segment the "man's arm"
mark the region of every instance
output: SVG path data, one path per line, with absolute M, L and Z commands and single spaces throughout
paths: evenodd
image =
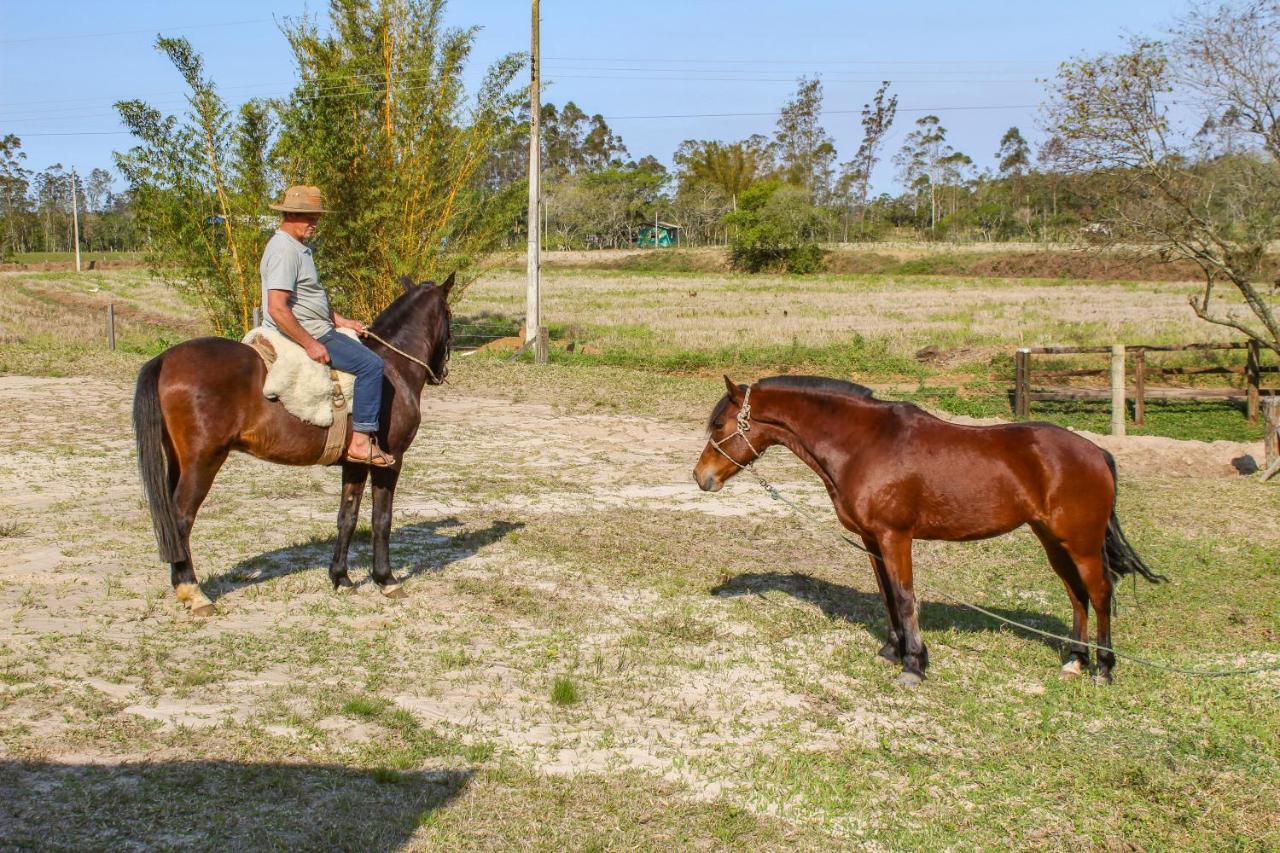
M 360 321 L 346 318 L 339 314 L 331 309 L 332 321 L 337 328 L 348 328 L 357 332 L 357 334 L 363 334 L 365 327 Z
M 309 358 L 323 364 L 329 363 L 330 359 L 327 349 L 299 323 L 288 304 L 290 290 L 270 289 L 268 293 L 268 313 L 275 322 L 279 331 L 303 347 Z

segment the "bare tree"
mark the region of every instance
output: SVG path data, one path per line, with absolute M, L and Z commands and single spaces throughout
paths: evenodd
M 886 98 L 890 82 L 885 80 L 877 90 L 872 104 L 864 104 L 861 114 L 863 138 L 853 159 L 842 165 L 836 192 L 842 200 L 855 202 L 859 211 L 860 230 L 864 232 L 870 177 L 879 157 L 880 148 L 895 118 L 898 100 L 896 94 Z M 845 231 L 844 240 L 848 241 L 848 220 L 846 203 Z
M 1060 67 L 1046 110 L 1050 132 L 1063 140 L 1063 160 L 1076 170 L 1101 172 L 1115 184 L 1102 213 L 1114 239 L 1143 242 L 1164 259 L 1187 259 L 1199 265 L 1205 277 L 1205 288 L 1190 300 L 1197 317 L 1235 329 L 1280 354 L 1280 326 L 1261 280 L 1263 256 L 1280 223 L 1280 23 L 1280 4 L 1270 0 L 1198 7 L 1176 24 L 1168 45 L 1135 37 L 1125 53 L 1073 60 Z M 1213 301 L 1215 283 L 1226 280 L 1242 295 L 1246 310 Z M 1205 128 L 1221 135 L 1221 145 L 1205 145 Z M 1189 127 L 1175 119 L 1189 109 L 1195 114 Z M 1183 113 L 1171 112 L 1175 100 Z

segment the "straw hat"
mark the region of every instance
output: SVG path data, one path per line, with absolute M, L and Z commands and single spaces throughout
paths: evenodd
M 296 185 L 288 188 L 285 192 L 282 203 L 268 205 L 271 209 L 283 212 L 304 213 L 325 213 L 330 212 L 324 206 L 324 201 L 321 191 L 318 187 L 306 185 Z

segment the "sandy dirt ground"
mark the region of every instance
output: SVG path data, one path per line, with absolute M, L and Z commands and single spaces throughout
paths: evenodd
M 392 561 L 411 593 L 406 603 L 387 603 L 365 581 L 368 541 L 356 545 L 353 596 L 332 595 L 325 575 L 339 482 L 336 470 L 279 468 L 239 455 L 229 460 L 201 514 L 194 537 L 197 571 L 219 609 L 214 619 L 195 621 L 174 601 L 164 566 L 159 565 L 135 470 L 129 415 L 132 388 L 112 381 L 0 377 L 0 525 L 0 649 L 18 672 L 0 690 L 28 690 L 0 713 L 0 751 L 52 761 L 117 761 L 141 757 L 135 738 L 116 748 L 104 730 L 193 733 L 250 725 L 267 737 L 357 751 L 378 735 L 375 726 L 334 712 L 306 722 L 328 692 L 376 688 L 425 725 L 442 726 L 467 742 L 487 743 L 546 774 L 639 768 L 687 786 L 695 797 L 732 796 L 765 813 L 780 806 L 753 799 L 750 770 L 733 764 L 741 750 L 775 751 L 802 738 L 808 749 L 873 746 L 891 730 L 926 734 L 924 750 L 967 750 L 918 709 L 874 691 L 863 700 L 824 705 L 794 683 L 803 678 L 848 696 L 879 670 L 823 670 L 853 635 L 870 657 L 876 645 L 874 584 L 867 571 L 845 580 L 866 616 L 851 630 L 808 629 L 766 653 L 753 640 L 762 625 L 820 623 L 824 613 L 801 593 L 779 600 L 748 584 L 723 596 L 685 596 L 688 581 L 669 571 L 670 553 L 630 554 L 645 539 L 698 543 L 693 531 L 725 530 L 699 589 L 714 587 L 724 566 L 748 565 L 766 585 L 781 566 L 751 565 L 750 551 L 804 537 L 767 495 L 743 480 L 713 495 L 697 490 L 690 473 L 703 444 L 702 424 L 618 415 L 595 415 L 483 396 L 453 386 L 429 398 L 396 502 Z M 1123 476 L 1239 477 L 1231 460 L 1260 455 L 1260 446 L 1139 438 L 1097 440 L 1117 455 Z M 821 484 L 790 456 L 776 451 L 764 463 L 771 480 L 818 510 L 830 512 Z M 590 684 L 594 701 L 549 713 L 545 699 L 552 677 L 568 670 Z M 999 641 L 999 634 L 974 634 L 964 655 L 937 658 L 939 677 L 952 678 Z M 612 556 L 605 566 L 584 564 L 574 541 Z M 1042 690 L 1020 675 L 1009 677 L 1009 690 Z M 612 547 L 614 518 L 631 525 Z M 1028 605 L 1047 608 L 1050 598 L 1028 592 Z M 922 561 L 943 552 L 921 542 Z

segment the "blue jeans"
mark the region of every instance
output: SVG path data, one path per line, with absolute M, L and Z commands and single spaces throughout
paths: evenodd
M 380 357 L 360 343 L 332 329 L 317 340 L 328 349 L 331 365 L 334 369 L 355 374 L 354 399 L 352 403 L 352 429 L 357 432 L 373 434 L 377 432 L 381 402 L 384 362 Z

